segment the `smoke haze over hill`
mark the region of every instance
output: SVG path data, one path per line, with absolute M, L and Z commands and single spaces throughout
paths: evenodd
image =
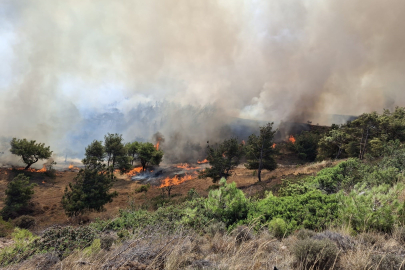
M 34 1 L 4 0 L 0 4 L 0 122 L 4 141 L 15 136 L 43 141 L 61 154 L 71 151 L 76 156 L 92 139 L 101 139 L 106 132 L 121 132 L 127 141 L 142 138 L 148 140 L 157 130 L 166 136 L 166 143 L 182 141 L 181 145 L 228 133 L 222 129 L 232 117 L 268 121 L 308 121 L 330 123 L 329 114 L 354 115 L 369 111 L 405 105 L 405 37 L 403 33 L 405 2 L 392 0 L 270 1 L 153 0 L 97 1 L 69 0 L 63 1 L 41 0 Z M 8 143 L 0 143 L 2 152 Z

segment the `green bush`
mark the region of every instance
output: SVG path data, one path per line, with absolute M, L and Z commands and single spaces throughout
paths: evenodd
M 225 178 L 220 179 L 220 188 L 216 190 L 211 190 L 206 201 L 205 205 L 209 213 L 215 218 L 219 220 L 222 220 L 225 224 L 230 225 L 238 221 L 243 219 L 247 217 L 248 207 L 249 203 L 244 194 L 241 190 L 237 188 L 235 183 L 227 184 Z
M 149 191 L 150 185 L 151 184 L 146 184 L 148 185 L 142 185 L 139 187 L 135 189 L 135 193 L 143 193 L 141 192 L 147 193 L 148 189 Z
M 399 184 L 393 187 L 386 185 L 377 186 L 370 189 L 364 184 L 355 188 L 348 194 L 340 192 L 337 197 L 339 201 L 339 221 L 346 225 L 351 227 L 354 231 L 359 232 L 374 230 L 385 232 L 391 232 L 395 224 L 399 219 L 399 215 L 402 205 L 398 203 L 397 197 L 404 188 L 402 184 Z
M 281 218 L 275 218 L 271 220 L 268 225 L 270 231 L 275 237 L 279 238 L 283 238 L 287 232 L 287 225 L 285 221 Z
M 299 240 L 294 245 L 292 252 L 295 258 L 297 268 L 302 269 L 331 269 L 333 265 L 337 264 L 339 260 L 339 251 L 335 244 L 331 240 L 325 239 L 321 240 L 309 239 Z
M 96 236 L 96 232 L 92 228 L 88 226 L 79 227 L 75 228 L 70 226 L 64 227 L 57 226 L 46 229 L 41 237 L 41 238 L 31 244 L 29 247 L 37 253 L 42 252 L 49 252 L 54 251 L 61 259 L 67 256 L 76 249 L 82 249 L 91 245 L 94 240 Z
M 12 232 L 14 227 L 12 223 L 10 222 L 4 221 L 2 217 L 0 215 L 0 237 L 5 237 L 7 236 Z
M 325 227 L 337 218 L 338 202 L 334 194 L 330 195 L 324 194 L 318 190 L 314 190 L 304 194 L 293 196 L 277 197 L 269 193 L 266 198 L 253 203 L 249 209 L 248 217 L 245 223 L 250 224 L 254 223 L 263 224 L 275 218 L 281 218 L 287 223 L 287 235 L 299 228 L 316 229 L 318 230 Z
M 3 209 L 1 210 L 1 214 L 4 219 L 14 218 L 18 216 L 21 212 L 28 204 L 31 199 L 34 192 L 34 188 L 35 184 L 29 184 L 29 177 L 27 177 L 23 174 L 19 174 L 18 176 L 14 178 L 11 182 L 8 183 L 7 188 L 5 192 L 6 194 L 5 205 Z

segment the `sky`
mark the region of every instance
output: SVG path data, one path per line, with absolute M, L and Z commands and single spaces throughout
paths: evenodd
M 180 129 L 173 108 L 182 108 L 184 123 L 192 123 L 193 119 L 184 120 L 187 116 L 187 105 L 198 109 L 215 108 L 216 113 L 201 126 L 200 134 L 217 125 L 221 117 L 226 116 L 265 121 L 309 121 L 330 124 L 330 114 L 353 115 L 405 105 L 405 37 L 403 33 L 405 2 L 398 0 L 328 0 L 280 1 L 239 0 L 150 0 L 146 1 L 134 0 L 66 0 L 62 1 L 48 0 L 1 0 L 0 6 L 0 136 L 6 140 L 12 137 L 24 137 L 46 141 L 60 150 L 71 143 L 73 133 L 82 128 L 85 120 L 113 109 L 121 111 L 126 127 L 123 134 L 130 140 L 136 136 L 151 137 L 151 132 L 145 124 L 128 122 L 128 115 L 135 110 L 142 110 L 146 104 L 153 106 L 158 103 L 176 104 L 160 109 L 154 120 L 164 119 L 165 125 L 161 127 L 167 135 Z M 187 133 L 189 128 L 182 126 L 182 132 Z

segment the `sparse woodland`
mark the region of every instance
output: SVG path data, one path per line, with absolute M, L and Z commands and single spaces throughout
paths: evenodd
M 244 145 L 233 139 L 227 140 L 220 144 L 208 146 L 206 157 L 212 167 L 200 173 L 200 177 L 214 182 L 206 197 L 191 189 L 186 196 L 179 199 L 169 195 L 154 212 L 144 207 L 130 204 L 113 219 L 98 219 L 84 225 L 54 226 L 39 232 L 30 231 L 29 218 L 17 222 L 1 220 L 1 234 L 13 239 L 13 244 L 0 250 L 0 266 L 11 269 L 241 269 L 359 269 L 405 269 L 405 108 L 396 108 L 393 112 L 386 110 L 381 114 L 375 113 L 363 114 L 353 121 L 341 126 L 333 126 L 321 129 L 309 129 L 295 136 L 295 142 L 273 142 L 274 132 L 271 124 L 262 128 L 258 135 L 252 135 Z M 140 159 L 144 170 L 150 164 L 160 164 L 163 153 L 151 144 L 131 143 L 125 145 L 118 134 L 108 134 L 105 143 L 94 141 L 86 150 L 85 167 L 78 175 L 76 185 L 71 185 L 64 198 L 65 203 L 73 216 L 79 215 L 84 211 L 101 211 L 104 204 L 114 199 L 115 193 L 108 193 L 114 178 L 106 173 L 115 170 L 125 171 L 132 168 L 134 159 Z M 248 194 L 226 179 L 246 155 L 246 167 L 258 177 L 257 186 L 272 179 L 260 179 L 260 170 L 275 170 L 277 166 L 276 160 L 284 155 L 287 150 L 291 152 L 305 164 L 327 160 L 336 160 L 335 165 L 325 166 L 315 174 L 284 180 L 272 190 L 264 188 L 255 194 Z M 97 197 L 100 193 L 86 186 L 86 179 L 93 179 L 92 186 L 97 184 L 107 198 Z M 82 201 L 98 199 L 91 208 L 81 207 Z M 146 194 L 150 187 L 145 185 L 134 192 Z M 108 163 L 106 167 L 101 166 L 102 161 Z

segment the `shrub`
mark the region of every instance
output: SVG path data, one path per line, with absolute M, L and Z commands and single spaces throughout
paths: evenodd
M 109 251 L 115 240 L 116 239 L 112 236 L 110 235 L 106 235 L 100 238 L 100 245 L 101 249 L 103 249 Z
M 204 231 L 210 235 L 213 236 L 215 236 L 217 233 L 223 235 L 227 230 L 226 225 L 222 222 L 213 222 L 208 225 L 208 226 Z
M 221 187 L 216 190 L 211 190 L 206 201 L 206 207 L 209 212 L 215 219 L 222 220 L 225 224 L 230 225 L 242 219 L 246 218 L 248 210 L 248 201 L 245 196 L 243 192 L 237 188 L 235 183 L 227 184 L 225 178 L 222 178 L 220 182 Z
M 13 230 L 14 225 L 10 222 L 4 221 L 2 217 L 0 215 L 0 237 L 5 237 L 9 235 Z
M 354 243 L 353 242 L 348 236 L 344 236 L 336 232 L 328 231 L 328 230 L 321 233 L 319 233 L 313 236 L 312 238 L 318 240 L 328 239 L 332 241 L 337 245 L 339 249 L 346 250 L 350 249 L 354 247 Z
M 405 266 L 404 261 L 405 261 L 405 257 L 396 254 L 392 254 L 388 253 L 389 254 L 373 254 L 372 257 L 372 263 L 377 266 L 377 267 L 373 269 L 379 270 L 405 270 Z
M 271 220 L 268 225 L 270 231 L 275 237 L 280 238 L 284 237 L 287 232 L 287 225 L 285 221 L 281 218 L 275 218 Z
M 32 243 L 31 248 L 37 252 L 45 252 L 54 251 L 61 258 L 68 256 L 71 252 L 78 248 L 81 249 L 91 245 L 96 236 L 95 231 L 89 226 L 74 228 L 70 226 L 64 227 L 57 226 L 48 228 L 38 240 Z
M 334 220 L 337 216 L 337 208 L 338 202 L 335 195 L 328 195 L 324 194 L 318 190 L 314 190 L 301 195 L 281 197 L 277 197 L 269 193 L 266 198 L 253 203 L 249 208 L 248 217 L 245 222 L 249 224 L 256 222 L 263 224 L 275 218 L 281 218 L 287 223 L 287 234 L 288 234 L 299 228 L 316 229 L 324 228 Z
M 14 225 L 20 228 L 25 229 L 30 229 L 34 228 L 36 224 L 36 220 L 34 217 L 26 215 L 24 215 L 17 218 L 13 221 Z
M 142 185 L 139 187 L 135 189 L 135 193 L 143 193 L 141 192 L 147 193 L 148 189 L 149 191 L 150 185 L 151 184 L 146 184 L 148 185 Z
M 243 242 L 253 239 L 253 236 L 251 232 L 249 227 L 245 226 L 242 225 L 235 228 L 232 233 L 235 237 L 235 240 L 237 244 L 241 244 Z
M 365 184 L 354 189 L 348 194 L 341 192 L 337 195 L 340 203 L 339 210 L 339 220 L 345 225 L 351 226 L 352 229 L 357 232 L 361 232 L 371 230 L 375 230 L 383 232 L 391 232 L 395 223 L 398 219 L 398 214 L 401 208 L 401 206 L 397 200 L 399 193 L 403 190 L 403 186 L 399 184 L 393 187 L 386 185 L 377 186 L 369 189 Z
M 312 239 L 308 238 L 303 240 L 298 240 L 294 246 L 292 252 L 296 260 L 297 267 L 301 269 L 331 269 L 339 260 L 339 251 L 335 244 L 330 240 L 326 239 L 320 240 Z
M 18 176 L 14 178 L 11 182 L 8 183 L 7 188 L 5 192 L 6 194 L 5 205 L 3 209 L 1 210 L 1 214 L 4 219 L 14 218 L 18 216 L 23 209 L 28 206 L 28 204 L 31 199 L 34 192 L 34 188 L 35 184 L 29 184 L 29 178 L 23 174 L 19 174 Z
M 302 240 L 306 239 L 311 238 L 315 235 L 317 234 L 314 231 L 306 229 L 301 229 L 297 231 L 296 234 L 295 234 L 298 239 Z

